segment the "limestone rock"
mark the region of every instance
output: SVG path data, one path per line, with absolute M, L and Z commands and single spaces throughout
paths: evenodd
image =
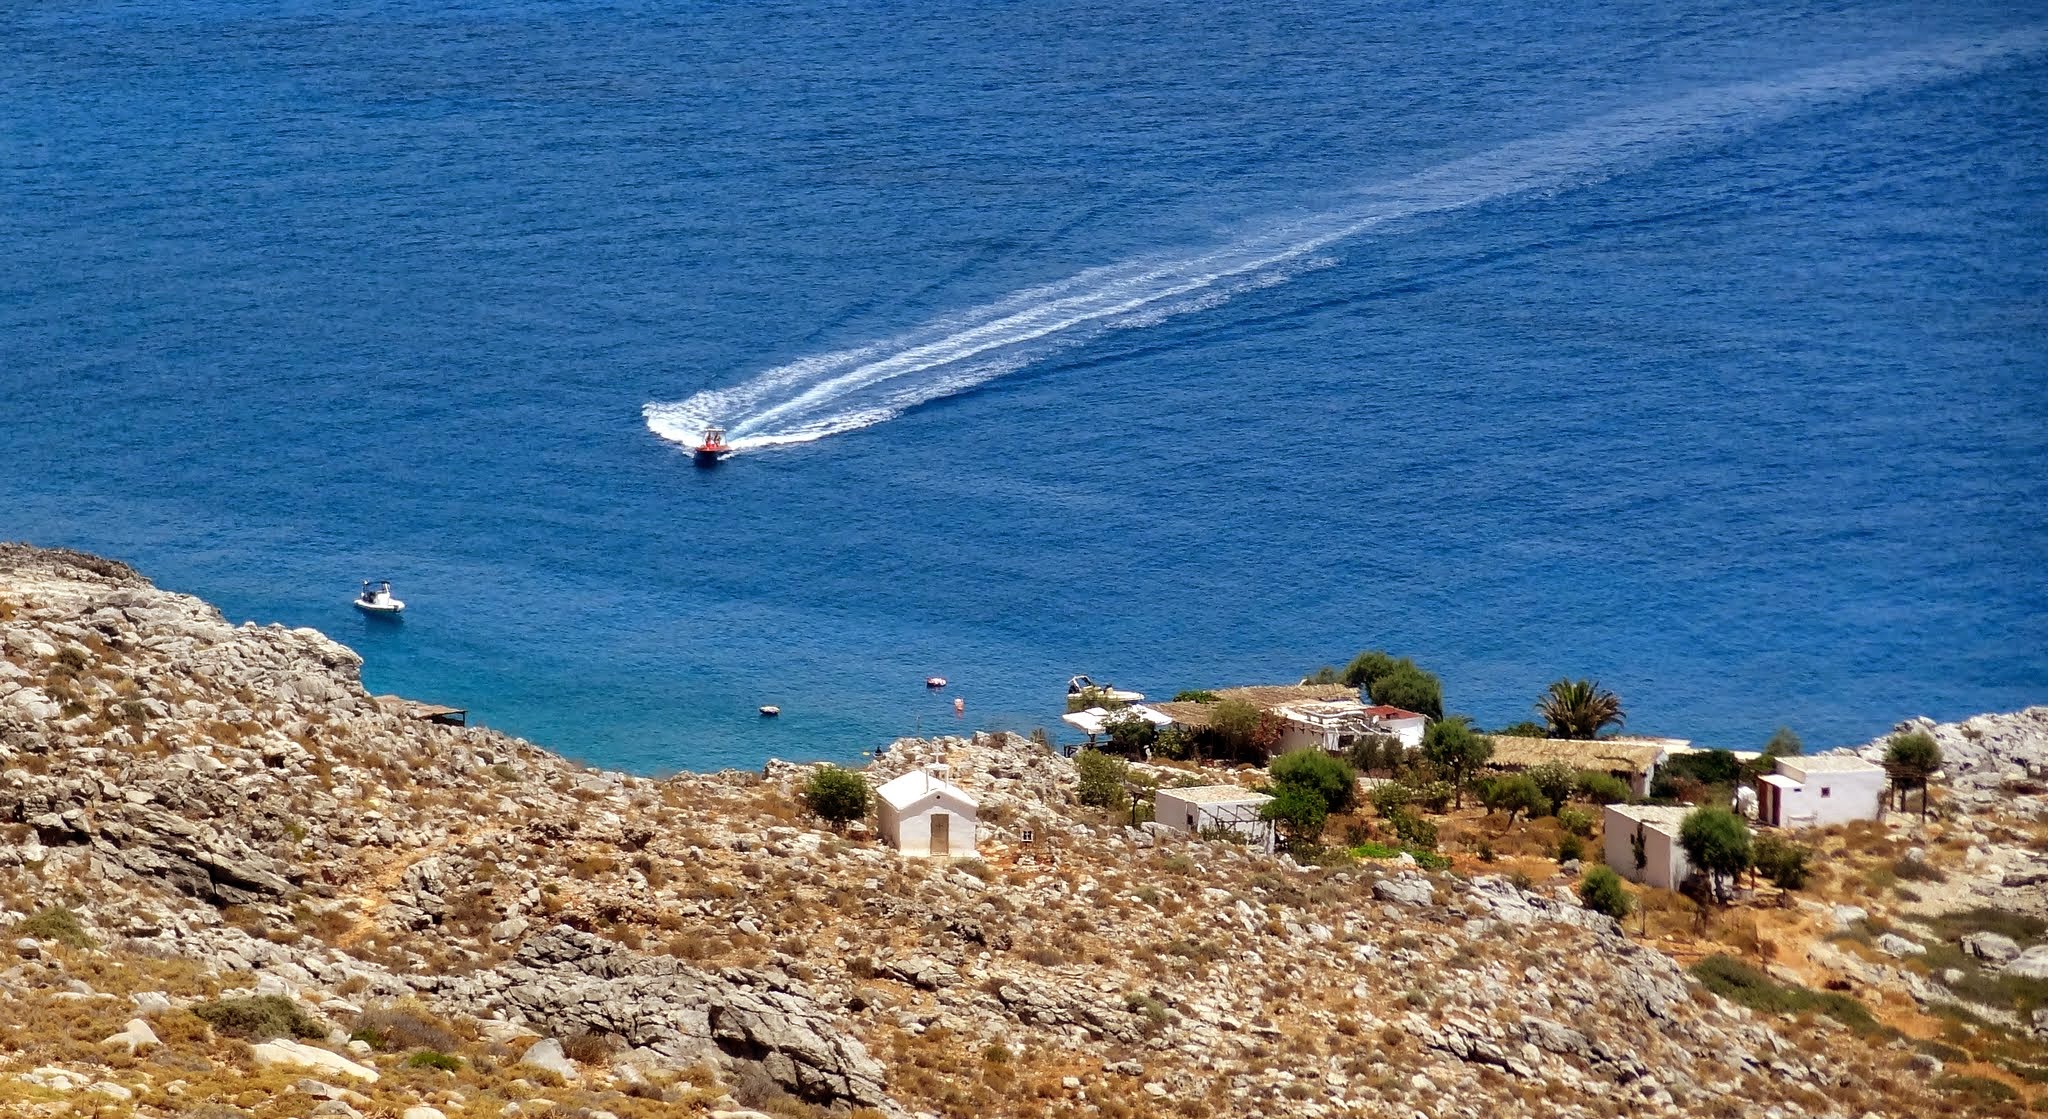
M 160 1045 L 160 1040 L 147 1022 L 139 1018 L 128 1020 L 122 1031 L 103 1040 L 102 1044 L 121 1047 L 131 1054 Z
M 2009 937 L 1993 932 L 1986 931 L 1969 934 L 1961 938 L 1960 945 L 1965 953 L 1993 964 L 2004 964 L 2018 957 L 2021 952 L 2019 945 Z
M 257 1064 L 307 1068 L 350 1076 L 368 1083 L 376 1083 L 381 1077 L 376 1070 L 349 1060 L 333 1052 L 287 1039 L 278 1039 L 251 1046 L 251 1057 Z
M 2001 968 L 2001 974 L 2027 979 L 2048 980 L 2048 945 L 2040 945 L 2026 950 Z
M 1433 904 L 1435 897 L 1435 887 L 1428 879 L 1412 872 L 1405 872 L 1400 875 L 1381 879 L 1373 884 L 1372 891 L 1375 897 L 1391 902 L 1413 906 L 1424 906 Z
M 553 1038 L 546 1038 L 530 1046 L 521 1057 L 520 1061 L 522 1065 L 553 1073 L 566 1079 L 574 1079 L 577 1075 L 576 1065 L 566 1056 L 561 1041 Z

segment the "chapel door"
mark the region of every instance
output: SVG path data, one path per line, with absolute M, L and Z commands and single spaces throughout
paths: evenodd
M 941 811 L 932 813 L 930 827 L 930 853 L 934 856 L 947 856 L 950 852 L 950 814 Z

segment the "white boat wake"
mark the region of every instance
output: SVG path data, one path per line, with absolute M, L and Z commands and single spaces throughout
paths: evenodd
M 1281 282 L 1329 262 L 1323 251 L 1394 221 L 1451 211 L 1515 195 L 1582 185 L 1805 112 L 1872 93 L 1964 77 L 2039 53 L 2048 45 L 2048 28 L 2032 27 L 1989 38 L 1954 40 L 1772 79 L 1733 84 L 1646 107 L 1604 114 L 1564 131 L 1517 141 L 1354 193 L 1350 204 L 1333 210 L 1267 224 L 1225 244 L 1189 254 L 1142 257 L 1093 269 L 940 319 L 884 341 L 805 358 L 767 370 L 738 384 L 643 408 L 647 427 L 662 439 L 695 446 L 707 427 L 722 423 L 736 452 L 807 442 L 881 423 L 919 404 L 969 389 L 1114 329 L 1141 327 L 1222 304 L 1244 291 Z

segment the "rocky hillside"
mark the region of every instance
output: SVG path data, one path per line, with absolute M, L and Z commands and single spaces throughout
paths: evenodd
M 653 780 L 588 769 L 488 729 L 432 726 L 364 693 L 356 654 L 311 630 L 229 625 L 214 609 L 94 556 L 0 545 L 0 981 L 0 1114 L 407 1117 L 775 1114 L 1119 1116 L 1917 1115 L 1956 1104 L 1931 1090 L 1911 1048 L 1855 1038 L 1831 1016 L 1764 1016 L 1715 997 L 1673 961 L 1578 906 L 1564 880 L 1545 887 L 1371 862 L 1304 868 L 1284 857 L 1130 829 L 1074 803 L 1070 763 L 1017 737 L 896 743 L 876 764 L 883 775 L 942 757 L 984 804 L 981 860 L 904 861 L 860 829 L 838 835 L 804 816 L 795 792 L 803 767 Z

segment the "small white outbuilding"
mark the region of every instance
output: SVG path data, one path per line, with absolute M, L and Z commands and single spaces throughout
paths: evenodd
M 1214 829 L 1226 829 L 1242 835 L 1250 842 L 1270 851 L 1274 844 L 1273 824 L 1259 818 L 1259 811 L 1272 797 L 1234 784 L 1159 789 L 1155 795 L 1154 818 L 1156 822 L 1190 834 L 1197 834 Z
M 1828 825 L 1857 820 L 1875 820 L 1881 818 L 1888 775 L 1881 767 L 1849 753 L 1777 758 L 1775 773 L 1758 778 L 1758 822 L 1768 826 L 1789 828 Z
M 914 770 L 882 785 L 877 791 L 879 831 L 883 839 L 907 856 L 975 857 L 978 802 L 964 790 L 925 770 Z
M 1654 806 L 1613 804 L 1605 807 L 1603 857 L 1608 866 L 1624 877 L 1656 888 L 1675 889 L 1691 875 L 1691 869 L 1678 839 L 1683 820 L 1695 809 L 1683 806 Z M 1638 835 L 1642 836 L 1645 864 L 1639 872 L 1634 860 L 1634 840 Z

